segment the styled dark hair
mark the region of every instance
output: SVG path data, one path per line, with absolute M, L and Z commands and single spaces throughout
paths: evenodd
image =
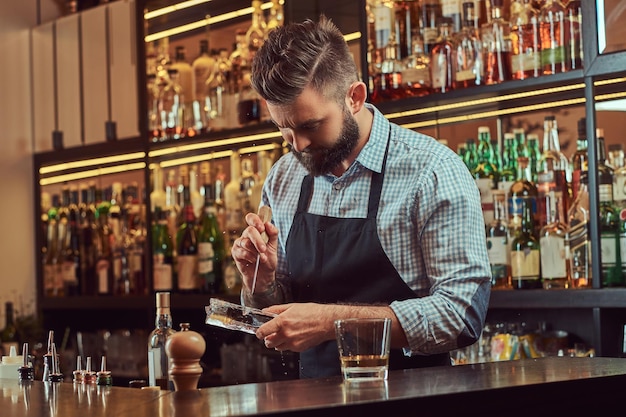
M 253 59 L 251 80 L 253 88 L 268 102 L 281 105 L 293 102 L 306 87 L 310 86 L 325 97 L 339 101 L 343 99 L 351 84 L 358 79 L 356 65 L 342 34 L 335 24 L 322 14 L 317 23 L 309 19 L 299 23 L 292 23 L 272 30 L 264 43 Z

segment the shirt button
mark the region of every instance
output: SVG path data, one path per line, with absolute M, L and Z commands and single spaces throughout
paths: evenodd
M 338 191 L 339 190 L 341 189 L 341 185 L 338 183 L 337 183 L 333 185 L 333 188 Z

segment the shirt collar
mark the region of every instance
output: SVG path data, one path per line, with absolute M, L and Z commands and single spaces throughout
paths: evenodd
M 388 141 L 390 138 L 390 123 L 378 109 L 369 103 L 364 104 L 368 110 L 372 112 L 374 117 L 372 127 L 369 138 L 367 142 L 357 157 L 356 161 L 366 168 L 377 173 L 382 173 L 383 162 Z

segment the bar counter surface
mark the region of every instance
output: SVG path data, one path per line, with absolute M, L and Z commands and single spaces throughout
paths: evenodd
M 352 384 L 343 382 L 340 377 L 331 378 L 267 382 L 198 389 L 193 391 L 175 392 L 117 387 L 83 386 L 70 383 L 46 383 L 39 381 L 24 384 L 10 379 L 0 379 L 0 416 L 21 417 L 83 417 L 90 416 L 140 417 L 277 416 L 295 415 L 304 416 L 340 416 L 365 415 L 396 416 L 446 416 L 450 415 L 507 416 L 559 416 L 596 415 L 602 410 L 610 410 L 623 405 L 626 382 L 626 359 L 550 357 L 537 359 L 396 371 L 390 372 L 388 381 L 381 383 Z

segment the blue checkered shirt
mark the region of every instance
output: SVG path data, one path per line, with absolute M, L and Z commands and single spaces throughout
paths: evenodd
M 374 107 L 368 104 L 367 108 L 375 115 L 370 138 L 354 162 L 342 176 L 325 175 L 314 178 L 314 193 L 309 206 L 310 213 L 341 218 L 366 218 L 372 172 L 381 172 L 388 137 L 390 142 L 377 220 L 378 235 L 385 252 L 400 276 L 415 293 L 417 298 L 390 304 L 404 331 L 410 345 L 404 349 L 406 355 L 441 353 L 471 344 L 480 336 L 488 305 L 491 275 L 486 248 L 485 229 L 479 193 L 474 180 L 457 154 L 432 138 L 391 123 Z M 287 262 L 285 247 L 296 209 L 302 182 L 307 172 L 289 152 L 273 165 L 264 183 L 262 202 L 273 209 L 273 221 L 279 231 L 277 280 L 288 287 Z

